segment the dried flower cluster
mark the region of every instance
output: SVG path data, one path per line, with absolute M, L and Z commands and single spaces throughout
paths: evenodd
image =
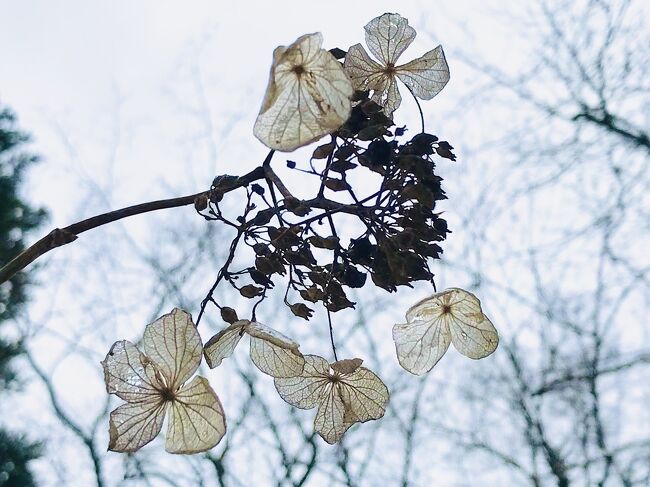
M 384 14 L 366 25 L 366 44 L 381 63 L 372 60 L 359 43 L 348 50 L 323 50 L 320 33 L 304 35 L 289 46 L 275 49 L 266 95 L 253 132 L 271 150 L 264 163 L 243 177 L 225 175 L 215 178 L 208 196 L 195 200 L 196 209 L 205 219 L 222 222 L 236 230 L 226 259 L 202 304 L 195 326 L 189 313 L 176 309 L 147 326 L 143 337 L 144 354 L 128 341 L 116 341 L 103 363 L 107 389 L 127 402 L 111 413 L 109 450 L 133 452 L 152 440 L 158 433 L 168 412 L 166 450 L 173 453 L 194 453 L 214 447 L 227 431 L 222 405 L 205 378 L 196 377 L 188 383 L 204 356 L 209 367 L 214 368 L 231 355 L 244 335 L 250 336 L 250 357 L 257 368 L 273 378 L 278 393 L 287 403 L 302 409 L 317 408 L 313 427 L 327 443 L 337 443 L 352 425 L 383 417 L 390 395 L 384 383 L 357 358 L 338 360 L 330 314 L 353 306 L 346 289 L 363 287 L 368 281 L 390 292 L 419 280 L 434 283 L 429 261 L 439 258 L 448 229 L 435 204 L 446 197 L 435 169 L 438 158 L 455 160 L 451 145 L 424 131 L 404 140 L 406 127 L 394 127 L 393 114 L 401 100 L 396 82 L 399 78 L 416 98 L 430 99 L 444 87 L 450 76 L 441 46 L 410 62 L 396 67 L 397 59 L 415 38 L 415 30 L 398 14 Z M 431 370 L 451 343 L 468 358 L 481 359 L 496 350 L 498 335 L 473 294 L 454 288 L 417 303 L 406 314 L 407 323 L 395 325 L 393 334 L 398 360 L 404 369 L 416 375 Z M 321 303 L 326 311 L 335 362 L 300 352 L 298 343 L 256 320 L 257 308 L 280 281 L 285 282 L 284 302 L 295 315 L 309 321 L 314 311 L 305 303 Z M 288 167 L 314 178 L 314 195 L 305 199 L 296 198 L 270 165 L 275 151 L 290 151 L 329 135 L 330 141 L 316 148 L 306 166 L 287 160 Z M 216 302 L 214 290 L 224 281 L 253 302 L 250 319 L 241 319 L 233 308 Z M 197 327 L 209 303 L 218 307 L 227 326 L 203 345 Z M 226 217 L 220 206 L 228 192 L 245 191 L 243 210 L 235 220 Z M 337 230 L 341 215 L 356 220 L 360 233 L 344 241 Z M 377 186 L 361 194 L 347 177 L 363 171 Z M 234 257 L 241 244 L 250 248 L 255 256 L 249 266 L 234 269 Z

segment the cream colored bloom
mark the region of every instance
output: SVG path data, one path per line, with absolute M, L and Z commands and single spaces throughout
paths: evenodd
M 266 93 L 261 109 L 254 126 L 254 134 L 263 143 L 270 148 L 282 151 L 290 151 L 315 141 L 336 130 L 348 119 L 351 109 L 350 99 L 353 93 L 352 85 L 341 65 L 332 54 L 321 48 L 322 36 L 319 32 L 302 36 L 288 47 L 280 46 L 275 49 Z
M 145 355 L 131 342 L 125 340 L 114 343 L 103 363 L 107 393 L 115 394 L 127 402 L 110 413 L 109 450 L 120 452 L 134 452 L 154 439 L 160 431 L 167 411 L 169 415 L 165 449 L 171 453 L 195 453 L 208 450 L 216 445 L 226 433 L 226 423 L 222 406 L 217 396 L 205 378 L 197 376 L 188 383 L 185 382 L 198 370 L 202 356 L 202 346 L 200 337 L 190 315 L 185 311 L 175 308 L 172 312 L 161 317 L 146 327 L 143 339 Z
M 479 300 L 473 294 L 458 288 L 451 288 L 417 303 L 407 311 L 405 324 L 396 324 L 393 328 L 393 337 L 399 362 L 404 369 L 416 375 L 420 375 L 430 370 L 442 357 L 452 342 L 459 352 L 472 359 L 480 359 L 489 355 L 496 349 L 499 340 L 497 331 L 491 322 L 482 312 Z
M 286 402 L 301 409 L 310 409 L 318 407 L 313 427 L 325 441 L 331 444 L 338 442 L 350 426 L 357 422 L 364 422 L 380 418 L 384 415 L 389 396 L 388 390 L 383 382 L 372 372 L 361 365 L 362 359 L 341 360 L 330 365 L 324 358 L 309 354 L 305 358 L 305 366 L 301 375 L 293 378 L 278 378 L 274 380 L 277 391 Z
M 246 332 L 250 337 L 250 356 L 255 365 L 263 372 L 274 377 L 293 377 L 301 374 L 306 363 L 297 343 L 280 333 L 260 323 L 247 320 L 239 320 L 219 332 L 206 343 L 204 351 L 206 361 L 211 368 L 217 367 L 223 360 L 231 355 L 242 337 Z
M 449 80 L 449 70 L 442 47 L 438 46 L 417 59 L 399 66 L 395 65 L 400 56 L 416 37 L 416 31 L 408 25 L 408 20 L 397 14 L 386 13 L 370 21 L 365 27 L 366 42 L 370 51 L 380 62 L 379 64 L 369 56 L 361 44 L 351 46 L 345 58 L 344 66 L 356 90 L 373 90 L 372 99 L 383 107 L 386 115 L 390 116 L 401 105 L 401 98 L 397 85 L 398 78 L 418 97 L 425 100 L 431 99 L 441 91 Z

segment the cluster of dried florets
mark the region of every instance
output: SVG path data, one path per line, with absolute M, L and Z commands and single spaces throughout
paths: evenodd
M 392 117 L 401 100 L 396 81 L 401 80 L 415 97 L 430 99 L 444 87 L 450 75 L 441 46 L 410 62 L 397 67 L 397 59 L 415 38 L 415 30 L 398 14 L 384 14 L 366 25 L 366 44 L 381 63 L 372 60 L 359 43 L 347 51 L 321 49 L 321 34 L 304 35 L 291 45 L 275 49 L 267 92 L 253 133 L 272 150 L 262 165 L 242 177 L 222 176 L 215 179 L 209 195 L 195 200 L 197 210 L 205 219 L 223 222 L 236 230 L 228 255 L 201 307 L 197 326 L 209 302 L 217 306 L 228 326 L 207 341 L 205 348 L 189 313 L 176 309 L 147 326 L 143 341 L 145 355 L 128 341 L 116 342 L 103 363 L 107 389 L 127 402 L 111 413 L 109 450 L 133 452 L 150 441 L 160 432 L 165 415 L 169 411 L 166 450 L 173 453 L 194 453 L 214 447 L 226 432 L 226 423 L 221 403 L 205 378 L 198 377 L 185 384 L 200 365 L 202 354 L 212 369 L 233 353 L 244 334 L 250 337 L 250 358 L 263 373 L 272 376 L 281 398 L 300 409 L 317 409 L 314 428 L 327 443 L 336 443 L 353 424 L 383 417 L 390 393 L 382 381 L 358 359 L 337 360 L 330 313 L 354 306 L 344 288 L 363 288 L 369 275 L 374 285 L 391 292 L 420 280 L 434 282 L 428 260 L 439 258 L 448 225 L 435 210 L 436 202 L 446 198 L 435 170 L 436 157 L 455 160 L 451 145 L 424 131 L 404 141 L 405 127 L 396 128 Z M 488 318 L 483 314 L 477 297 L 455 287 L 417 303 L 406 314 L 407 323 L 395 325 L 393 335 L 399 362 L 409 372 L 419 375 L 431 369 L 452 342 L 461 353 L 477 360 L 495 351 L 499 336 Z M 322 303 L 326 310 L 335 361 L 301 353 L 297 342 L 256 321 L 256 309 L 279 279 L 286 279 L 284 301 L 295 315 L 310 320 L 313 311 L 305 302 L 295 301 L 294 293 L 308 303 Z M 318 178 L 313 198 L 296 198 L 270 165 L 275 150 L 290 151 L 326 136 L 332 140 L 316 148 L 305 168 L 287 160 L 288 167 Z M 233 308 L 217 303 L 213 291 L 224 280 L 246 298 L 255 299 L 250 320 L 240 318 Z M 244 210 L 234 221 L 226 218 L 219 205 L 228 192 L 246 190 Z M 352 171 L 371 171 L 378 186 L 364 195 L 349 182 Z M 341 214 L 356 219 L 362 232 L 344 242 L 338 234 L 336 220 Z M 236 251 L 242 242 L 254 252 L 254 264 L 237 270 L 232 268 Z

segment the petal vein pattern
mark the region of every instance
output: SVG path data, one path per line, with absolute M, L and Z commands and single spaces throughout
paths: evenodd
M 305 362 L 303 371 L 298 377 L 284 378 L 276 378 L 274 382 L 276 389 L 282 398 L 288 403 L 296 407 L 303 409 L 311 409 L 317 406 L 322 395 L 322 390 L 329 382 L 328 376 L 329 372 L 329 365 L 327 361 L 319 356 L 311 355 L 304 356 Z
M 325 441 L 331 444 L 339 441 L 350 426 L 357 422 L 362 422 L 383 417 L 389 397 L 388 390 L 381 380 L 372 372 L 364 367 L 360 367 L 361 359 L 347 359 L 330 364 L 321 357 L 307 354 L 303 373 L 298 377 L 283 379 L 275 378 L 275 385 L 281 397 L 290 404 L 303 409 L 318 408 L 314 421 L 314 428 Z
M 134 452 L 154 439 L 161 429 L 165 415 L 165 403 L 155 396 L 138 402 L 128 402 L 111 411 L 109 425 L 109 450 L 119 452 Z
M 366 33 L 365 38 L 369 49 L 375 56 L 386 64 L 395 64 L 400 55 L 410 46 L 416 36 L 416 31 L 408 25 L 408 20 L 397 14 L 386 13 L 370 21 L 364 28 Z
M 143 338 L 145 353 L 155 364 L 157 368 L 164 376 L 168 386 L 173 389 L 177 388 L 194 374 L 200 365 L 202 353 L 202 345 L 200 336 L 188 313 L 176 307 L 172 312 L 159 318 L 146 328 Z
M 351 411 L 358 422 L 365 422 L 383 417 L 389 397 L 388 389 L 378 376 L 368 369 L 364 367 L 360 367 L 356 371 L 349 375 L 342 378 L 342 388 L 341 389 L 343 400 L 347 408 Z
M 173 453 L 196 453 L 213 447 L 221 440 L 226 430 L 225 416 L 220 401 L 206 379 L 196 376 L 189 384 L 182 385 L 198 369 L 203 351 L 201 340 L 188 312 L 175 308 L 171 313 L 164 315 L 146 327 L 143 340 L 148 356 L 142 353 L 131 343 L 125 340 L 114 343 L 103 362 L 107 391 L 116 395 L 128 402 L 111 411 L 109 429 L 109 450 L 121 452 L 134 452 L 151 441 L 160 432 L 167 409 L 170 413 L 166 450 Z
M 442 357 L 452 342 L 461 354 L 473 359 L 483 358 L 493 353 L 498 344 L 498 334 L 492 323 L 482 312 L 479 300 L 473 294 L 458 288 L 451 288 L 419 302 L 406 311 L 407 324 L 396 324 L 393 328 L 393 337 L 399 362 L 404 369 L 416 375 L 420 375 L 431 370 Z
M 249 322 L 248 320 L 241 320 L 232 324 L 215 335 L 207 342 L 204 349 L 204 353 L 207 363 L 210 368 L 214 368 L 220 365 L 223 360 L 231 355 L 239 342 Z
M 444 87 L 449 80 L 449 70 L 442 47 L 439 46 L 420 57 L 401 66 L 396 65 L 397 60 L 416 37 L 416 31 L 408 25 L 408 21 L 397 14 L 386 13 L 370 21 L 365 27 L 367 44 L 370 51 L 380 62 L 373 60 L 361 45 L 357 44 L 350 47 L 344 61 L 344 67 L 350 78 L 355 89 L 360 90 L 373 90 L 372 100 L 383 106 L 385 114 L 389 116 L 401 105 L 401 97 L 395 80 L 400 79 L 416 97 L 428 100 L 437 95 Z
M 299 344 L 277 331 L 263 324 L 246 320 L 240 320 L 221 331 L 209 340 L 204 351 L 208 365 L 213 368 L 219 365 L 225 357 L 230 356 L 244 333 L 250 335 L 250 355 L 253 362 L 261 371 L 273 377 L 295 377 L 302 373 L 305 362 L 303 355 L 299 350 Z
M 327 443 L 333 444 L 339 441 L 352 423 L 345 423 L 345 406 L 339 392 L 339 388 L 335 385 L 331 384 L 325 388 L 328 392 L 324 394 L 319 403 L 317 413 L 314 420 L 314 428 Z
M 425 100 L 433 99 L 445 86 L 450 78 L 449 70 L 442 47 L 438 45 L 436 48 L 428 52 L 424 55 L 396 69 L 397 77 L 409 87 L 416 96 Z
M 292 151 L 338 129 L 349 117 L 351 109 L 352 84 L 340 64 L 328 51 L 321 49 L 322 37 L 320 33 L 303 35 L 289 46 L 276 48 L 269 78 L 269 82 L 263 104 L 254 126 L 254 134 L 263 143 L 272 149 L 283 151 Z
M 122 399 L 129 401 L 144 400 L 153 394 L 157 394 L 157 389 L 160 385 L 156 376 L 154 367 L 150 360 L 138 350 L 136 346 L 129 341 L 123 340 L 115 343 L 111 348 L 105 359 L 102 363 L 106 387 L 109 394 L 115 394 Z
M 196 453 L 207 450 L 213 447 L 219 442 L 226 432 L 225 415 L 221 403 L 206 379 L 198 376 L 181 388 L 175 399 L 170 406 L 170 416 L 165 448 L 169 453 L 186 454 Z

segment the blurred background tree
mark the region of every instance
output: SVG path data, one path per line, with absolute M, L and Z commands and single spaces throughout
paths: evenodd
M 26 145 L 29 141 L 29 136 L 18 129 L 14 113 L 8 108 L 0 105 L 0 262 L 5 262 L 24 249 L 26 236 L 43 222 L 45 215 L 44 210 L 33 208 L 20 192 L 24 189 L 24 176 L 28 167 L 38 161 L 38 157 L 26 151 Z M 15 358 L 23 352 L 22 344 L 2 336 L 2 325 L 17 315 L 27 299 L 27 292 L 30 282 L 30 274 L 22 271 L 0 287 L 0 393 L 4 396 L 18 384 L 19 380 L 12 364 Z M 36 484 L 27 463 L 39 456 L 40 446 L 30 441 L 22 434 L 4 429 L 0 429 L 0 486 L 28 487 Z

